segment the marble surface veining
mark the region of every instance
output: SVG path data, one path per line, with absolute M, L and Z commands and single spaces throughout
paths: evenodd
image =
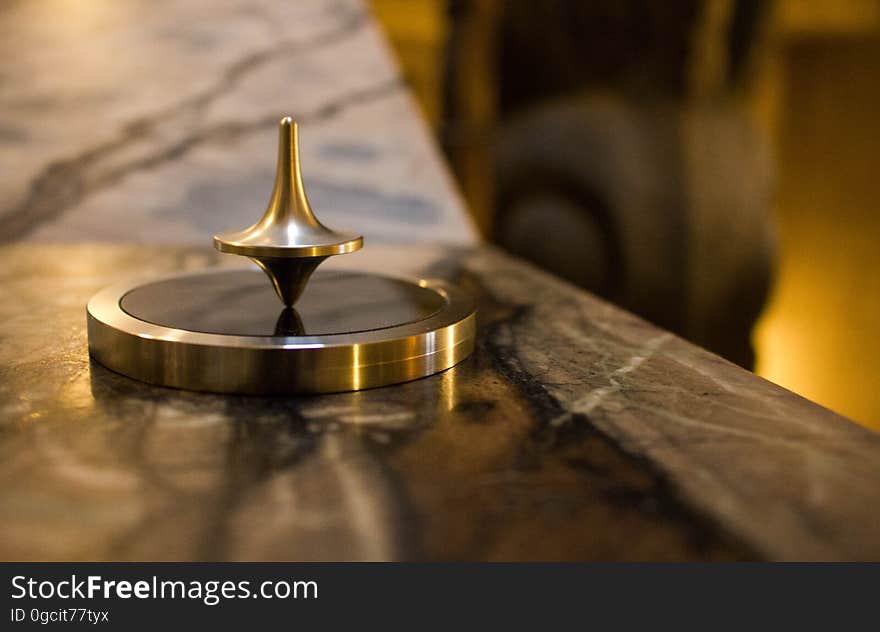
M 368 243 L 425 240 L 472 244 L 477 236 L 382 37 L 365 6 L 355 0 L 298 0 L 294 3 L 263 0 L 95 0 L 73 3 L 56 0 L 9 2 L 0 14 L 0 240 L 177 242 L 204 244 L 217 231 L 244 227 L 262 215 L 273 185 L 278 118 L 289 113 L 300 122 L 305 183 L 314 208 L 328 225 L 362 231 Z
M 360 392 L 297 398 L 230 397 L 150 387 L 111 372 L 88 359 L 83 305 L 94 291 L 123 277 L 235 263 L 230 258 L 186 248 L 22 245 L 0 249 L 0 317 L 4 323 L 0 362 L 0 559 L 417 559 L 440 560 L 607 559 L 863 559 L 880 557 L 875 511 L 880 499 L 880 436 L 493 249 L 375 248 L 326 264 L 363 270 L 392 269 L 453 280 L 478 298 L 478 343 L 474 356 L 447 372 L 406 384 Z

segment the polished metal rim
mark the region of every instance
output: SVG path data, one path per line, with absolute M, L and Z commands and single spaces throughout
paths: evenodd
M 100 291 L 90 300 L 87 309 L 89 349 L 92 356 L 109 369 L 152 384 L 199 391 L 255 394 L 315 393 L 357 390 L 413 380 L 448 369 L 468 356 L 474 350 L 475 314 L 473 302 L 466 294 L 446 282 L 434 280 L 408 281 L 439 293 L 445 304 L 437 313 L 420 321 L 362 332 L 313 336 L 239 336 L 197 332 L 158 325 L 134 317 L 121 308 L 120 301 L 129 292 L 145 282 L 153 282 L 160 279 L 142 279 L 118 284 Z M 177 274 L 167 278 L 224 273 L 230 270 L 210 270 L 202 272 Z
M 325 257 L 333 255 L 347 254 L 359 250 L 363 245 L 363 237 L 342 233 L 337 233 L 343 240 L 338 243 L 314 245 L 286 246 L 282 247 L 243 243 L 230 240 L 224 240 L 226 233 L 215 236 L 213 242 L 216 249 L 224 253 L 256 257 L 296 258 L 313 257 Z

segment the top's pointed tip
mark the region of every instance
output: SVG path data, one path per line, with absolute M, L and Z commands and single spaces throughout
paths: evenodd
M 279 123 L 282 128 L 291 128 L 296 129 L 297 125 L 296 121 L 290 116 L 284 116 Z

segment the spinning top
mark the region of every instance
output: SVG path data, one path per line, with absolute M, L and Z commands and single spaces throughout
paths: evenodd
M 360 249 L 363 244 L 362 236 L 336 232 L 324 226 L 314 215 L 304 190 L 299 157 L 298 126 L 289 116 L 280 121 L 277 171 L 272 195 L 264 215 L 258 222 L 241 231 L 222 233 L 214 236 L 214 247 L 221 252 L 243 255 L 252 258 L 268 275 L 279 297 L 286 307 L 292 307 L 303 291 L 312 273 L 328 256 L 350 253 Z
M 89 349 L 93 358 L 112 370 L 149 383 L 180 388 L 227 393 L 280 394 L 356 390 L 411 380 L 447 369 L 468 356 L 474 348 L 475 320 L 473 301 L 460 290 L 443 281 L 403 279 L 350 271 L 315 271 L 328 256 L 350 253 L 363 247 L 363 237 L 330 230 L 318 221 L 305 196 L 300 169 L 297 125 L 288 117 L 281 120 L 277 174 L 271 199 L 263 217 L 245 230 L 214 235 L 217 250 L 249 257 L 262 269 L 213 270 L 123 283 L 100 291 L 90 300 L 87 310 Z

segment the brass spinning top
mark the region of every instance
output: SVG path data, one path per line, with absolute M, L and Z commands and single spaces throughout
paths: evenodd
M 246 256 L 254 260 L 268 276 L 278 296 L 286 307 L 292 307 L 301 295 L 315 269 L 329 256 L 349 253 L 359 250 L 363 244 L 363 236 L 335 231 L 324 226 L 316 217 L 306 196 L 301 172 L 297 123 L 288 115 L 280 120 L 277 170 L 273 192 L 263 217 L 253 225 L 240 231 L 220 233 L 213 237 L 214 247 L 221 252 Z

